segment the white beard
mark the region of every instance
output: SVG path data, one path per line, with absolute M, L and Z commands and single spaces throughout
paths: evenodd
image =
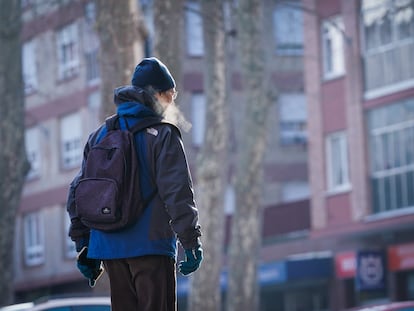
M 164 108 L 162 114 L 166 121 L 170 122 L 178 127 L 185 132 L 187 132 L 191 129 L 192 125 L 189 121 L 187 121 L 184 115 L 179 109 L 174 102 L 173 103 L 164 105 Z M 162 103 L 161 106 L 163 106 Z

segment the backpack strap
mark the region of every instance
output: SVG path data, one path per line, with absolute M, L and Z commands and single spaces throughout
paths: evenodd
M 131 128 L 128 128 L 129 131 L 134 134 L 142 130 L 151 126 L 162 124 L 168 124 L 173 126 L 178 132 L 181 138 L 181 134 L 178 128 L 173 124 L 167 121 L 160 117 L 154 117 L 156 116 L 152 117 L 147 117 L 141 120 Z M 105 122 L 106 127 L 107 131 L 118 129 L 120 128 L 120 117 L 118 114 L 114 114 L 106 119 Z
M 119 115 L 117 114 L 115 114 L 111 116 L 107 118 L 106 118 L 105 122 L 107 131 L 110 131 L 119 128 L 119 124 L 118 119 L 119 121 Z
M 141 120 L 135 125 L 130 129 L 129 129 L 131 133 L 136 133 L 144 129 L 154 125 L 166 123 L 162 118 L 156 117 L 149 117 Z

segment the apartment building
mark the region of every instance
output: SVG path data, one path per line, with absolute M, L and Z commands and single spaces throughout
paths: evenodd
M 17 219 L 15 257 L 15 288 L 17 300 L 30 300 L 43 296 L 79 293 L 108 294 L 108 284 L 105 279 L 92 290 L 76 268 L 75 262 L 76 254 L 73 244 L 67 236 L 69 222 L 65 208 L 68 185 L 79 169 L 84 144 L 90 131 L 97 126 L 100 106 L 100 82 L 98 61 L 99 41 L 93 28 L 95 9 L 93 1 L 82 0 L 62 1 L 46 5 L 45 1 L 27 0 L 22 3 L 24 12 L 23 57 L 26 99 L 27 151 L 31 164 L 31 170 L 27 178 Z M 265 187 L 261 204 L 265 207 L 263 233 L 264 241 L 259 267 L 259 277 L 263 298 L 262 310 L 300 310 L 297 301 L 316 305 L 327 305 L 326 287 L 331 276 L 332 257 L 322 245 L 309 245 L 311 218 L 307 158 L 307 100 L 304 92 L 303 69 L 303 11 L 296 8 L 299 3 L 295 1 L 275 1 L 267 0 L 263 2 L 265 10 L 265 40 L 270 60 L 268 65 L 272 72 L 271 79 L 278 94 L 269 116 L 271 122 L 266 159 L 263 167 L 265 174 Z M 188 1 L 184 10 L 182 70 L 183 74 L 178 103 L 193 126 L 190 132 L 183 134 L 191 169 L 196 170 L 195 159 L 203 143 L 206 127 L 205 115 L 207 105 L 203 81 L 204 49 L 201 18 L 196 12 L 200 5 L 194 1 Z M 235 138 L 240 118 L 239 107 L 243 97 L 243 88 L 237 58 L 237 40 L 229 37 L 229 79 L 232 116 L 229 120 L 231 136 Z M 234 192 L 231 182 L 232 176 L 230 168 L 225 204 L 229 224 L 234 207 Z M 185 306 L 185 297 L 189 294 L 188 279 L 179 277 L 178 282 L 179 303 Z M 155 25 L 151 25 L 152 1 L 142 0 L 139 4 L 147 18 L 149 34 Z M 223 1 L 226 14 L 226 27 L 232 28 L 232 4 Z M 225 293 L 227 278 L 223 269 L 222 288 Z M 142 44 L 142 52 L 151 50 L 148 42 Z M 272 307 L 274 294 L 278 297 L 278 306 Z
M 83 150 L 83 146 L 88 134 L 97 124 L 100 99 L 99 90 L 98 41 L 93 29 L 94 15 L 94 6 L 86 1 L 65 1 L 61 2 L 39 1 L 22 1 L 24 25 L 22 34 L 23 46 L 23 70 L 26 99 L 26 147 L 31 166 L 25 185 L 17 219 L 15 257 L 15 288 L 18 299 L 29 300 L 40 296 L 79 291 L 88 287 L 76 273 L 74 264 L 76 256 L 74 245 L 67 235 L 69 223 L 65 208 L 68 185 L 78 170 Z
M 334 273 L 331 283 L 331 311 L 377 300 L 389 301 L 414 299 L 414 200 L 413 176 L 414 84 L 414 1 L 360 0 L 304 0 L 305 14 L 305 80 L 308 109 L 309 157 L 309 177 L 311 188 L 311 214 L 312 232 L 309 240 L 324 240 L 333 246 L 331 250 L 334 258 Z

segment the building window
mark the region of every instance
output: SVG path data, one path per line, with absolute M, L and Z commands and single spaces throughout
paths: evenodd
M 30 164 L 30 170 L 27 175 L 27 179 L 32 179 L 40 176 L 41 164 L 41 157 L 40 136 L 40 132 L 38 126 L 33 128 L 27 129 L 25 135 L 26 135 L 25 140 L 27 157 Z
M 76 246 L 75 244 L 68 235 L 69 230 L 70 226 L 71 223 L 70 218 L 67 213 L 63 213 L 64 217 L 64 224 L 65 222 L 64 230 L 63 234 L 65 238 L 65 246 L 66 246 L 65 250 L 65 254 L 67 258 L 75 258 L 77 254 L 76 250 Z
M 286 145 L 303 144 L 307 142 L 306 122 L 307 118 L 306 99 L 304 94 L 293 94 L 281 94 L 278 99 L 279 111 L 279 119 L 280 132 L 279 130 L 280 140 L 281 144 Z
M 22 9 L 26 9 L 30 6 L 33 5 L 33 1 L 35 0 L 21 0 L 21 7 Z
M 286 203 L 291 202 L 308 199 L 310 195 L 310 192 L 309 183 L 305 181 L 292 181 L 290 182 L 286 182 L 282 184 L 282 202 Z
M 235 209 L 236 203 L 236 198 L 234 186 L 232 184 L 228 184 L 225 191 L 224 196 L 224 206 L 225 214 L 233 214 Z
M 234 19 L 235 15 L 237 11 L 236 5 L 238 5 L 233 1 L 224 1 L 223 4 L 223 13 L 224 29 L 227 35 L 226 36 L 226 48 L 227 46 L 229 52 L 235 52 L 236 48 L 236 34 L 235 36 L 236 23 Z
M 145 37 L 144 44 L 144 54 L 149 57 L 149 56 L 153 55 L 153 43 L 155 30 L 154 23 L 154 19 L 153 0 L 141 0 L 140 3 L 141 5 L 141 9 L 147 30 L 148 35 Z
M 191 98 L 191 102 L 192 124 L 192 142 L 195 147 L 199 147 L 203 144 L 204 140 L 205 133 L 206 115 L 206 102 L 205 95 L 201 93 L 194 93 Z
M 271 310 L 329 310 L 329 289 L 328 285 L 324 285 L 314 284 L 312 287 L 300 288 L 294 291 L 289 291 L 283 296 L 284 305 L 289 307 L 274 309 Z M 307 259 L 310 260 L 322 260 L 318 258 L 319 259 Z M 317 269 L 312 272 L 318 271 Z M 273 296 L 271 300 L 274 300 Z M 294 258 L 292 261 L 294 262 Z
M 343 43 L 345 39 L 342 32 L 344 28 L 343 21 L 341 17 L 337 17 L 324 21 L 322 24 L 322 41 L 323 61 L 323 65 L 324 79 L 329 79 L 337 77 L 342 75 L 345 73 L 344 58 L 344 47 Z
M 57 38 L 57 42 L 58 60 L 59 64 L 58 69 L 59 79 L 65 79 L 70 78 L 77 74 L 79 69 L 79 54 L 77 25 L 74 22 L 58 31 L 56 36 Z
M 97 128 L 97 127 L 100 123 L 100 119 L 101 97 L 101 92 L 97 91 L 92 93 L 88 96 L 88 118 L 89 122 L 88 123 L 89 125 L 88 132 L 90 132 Z
M 407 299 L 409 299 L 413 300 L 414 298 L 414 272 L 408 272 L 407 274 L 406 281 L 407 295 Z
M 292 4 L 282 4 L 276 5 L 273 15 L 274 32 L 276 43 L 276 52 L 280 55 L 299 55 L 303 54 L 303 16 L 298 3 L 298 9 L 293 6 L 297 3 L 292 1 Z
M 414 85 L 414 63 L 411 58 L 414 54 L 414 0 L 397 0 L 393 1 L 383 0 L 372 1 L 368 0 L 362 0 L 362 19 L 364 43 L 365 97 L 369 99 L 391 93 Z
M 76 167 L 81 164 L 82 156 L 82 146 L 81 142 L 82 138 L 82 124 L 81 117 L 79 113 L 73 113 L 61 119 L 60 127 L 61 141 L 61 146 L 62 164 L 63 168 L 67 169 Z
M 414 98 L 405 101 L 372 110 L 368 115 L 371 172 L 371 186 L 372 192 L 373 212 L 377 213 L 395 210 L 414 206 Z
M 38 86 L 37 77 L 36 57 L 35 44 L 33 40 L 23 44 L 23 68 L 24 88 L 25 94 L 30 94 L 36 90 Z
M 397 0 L 394 4 L 396 28 L 397 38 L 399 40 L 409 39 L 414 37 L 414 0 Z
M 96 21 L 96 6 L 94 2 L 92 1 L 86 4 L 84 8 L 85 10 L 85 18 L 86 22 L 90 25 L 94 25 Z
M 44 233 L 43 227 L 44 229 L 42 218 L 40 212 L 34 212 L 24 216 L 24 229 L 25 261 L 26 265 L 31 266 L 38 265 L 43 263 L 45 258 Z
M 86 62 L 86 73 L 87 81 L 90 85 L 91 84 L 99 82 L 100 74 L 98 56 L 98 51 L 97 49 L 92 51 L 85 54 Z
M 348 154 L 347 137 L 345 132 L 337 132 L 327 136 L 326 140 L 327 162 L 327 170 L 328 192 L 338 192 L 345 191 L 349 190 L 350 186 L 349 177 L 348 158 Z
M 197 57 L 198 56 L 203 56 L 204 52 L 203 30 L 202 19 L 200 12 L 201 8 L 200 7 L 200 3 L 191 1 L 188 1 L 186 5 L 186 34 L 187 52 L 189 56 Z
M 81 33 L 80 38 L 82 38 L 82 50 L 85 60 L 84 60 L 86 71 L 86 80 L 89 85 L 95 85 L 99 83 L 100 77 L 99 54 L 99 40 L 97 34 L 95 25 L 96 21 L 96 4 L 92 1 L 85 4 L 84 9 L 85 19 L 85 23 L 81 29 Z

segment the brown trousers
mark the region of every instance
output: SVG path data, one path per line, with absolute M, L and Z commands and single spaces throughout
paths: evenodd
M 123 259 L 104 260 L 104 265 L 109 277 L 111 290 L 111 311 L 177 311 L 176 298 L 176 279 L 175 262 L 171 257 L 155 255 L 153 256 L 147 256 Z

